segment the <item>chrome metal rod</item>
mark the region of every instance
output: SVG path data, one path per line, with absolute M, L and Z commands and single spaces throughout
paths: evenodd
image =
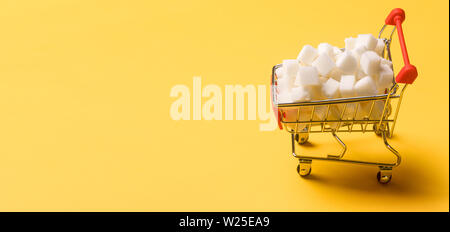
M 403 99 L 404 93 L 406 89 L 407 85 L 408 86 L 406 83 L 402 89 L 400 95 L 400 97 L 398 101 L 395 114 L 393 120 L 394 120 L 392 126 L 391 130 L 390 131 L 390 138 L 393 135 L 396 124 L 397 119 L 400 107 Z
M 330 161 L 334 161 L 341 162 L 357 164 L 374 166 L 385 167 L 394 167 L 398 166 L 396 164 L 388 163 L 377 162 L 363 161 L 356 160 L 340 159 L 336 159 L 324 157 L 303 156 L 296 156 L 294 155 L 296 158 L 310 160 Z
M 394 165 L 394 167 L 398 167 L 396 166 L 400 165 L 401 161 L 401 157 L 399 153 L 388 143 L 386 135 L 387 132 L 385 131 L 382 132 L 382 137 L 385 145 L 388 149 L 389 150 L 396 156 L 396 161 Z
M 321 123 L 326 123 L 324 122 L 330 123 L 334 122 L 349 123 L 368 123 L 372 124 L 377 123 L 380 121 L 377 119 L 363 119 L 359 120 L 322 120 L 304 121 L 287 121 L 281 120 L 282 123 L 292 124 L 295 123 L 304 124 L 308 123 L 312 122 L 311 123 L 319 125 Z M 383 120 L 383 122 L 392 122 L 395 120 L 391 119 L 386 119 L 388 120 Z
M 292 146 L 292 153 L 294 157 L 298 157 L 297 156 L 295 152 L 295 134 L 293 133 L 291 134 Z
M 329 161 L 333 161 L 349 163 L 365 165 L 376 166 L 383 168 L 389 167 L 390 168 L 397 167 L 401 162 L 401 157 L 397 151 L 388 144 L 386 137 L 386 132 L 383 131 L 382 136 L 383 134 L 383 139 L 386 146 L 391 152 L 395 154 L 396 158 L 397 158 L 395 163 L 374 162 L 357 160 L 341 159 L 332 158 L 328 157 L 319 157 L 309 156 L 297 155 L 295 149 L 295 134 L 291 134 L 292 151 L 292 155 L 296 158 L 303 160 L 314 160 Z
M 290 107 L 307 106 L 320 105 L 333 104 L 352 103 L 377 100 L 386 100 L 388 94 L 381 94 L 383 95 L 370 96 L 356 97 L 344 98 L 336 99 L 318 100 L 305 102 L 291 103 L 281 103 L 277 104 L 278 108 Z M 393 95 L 389 97 L 392 98 L 398 98 L 401 96 L 397 95 Z
M 345 154 L 347 150 L 347 147 L 345 143 L 343 143 L 343 142 L 336 134 L 334 130 L 333 129 L 332 134 L 333 136 L 336 140 L 341 146 L 342 148 L 341 153 L 337 156 L 332 155 L 328 155 L 328 158 L 341 159 Z

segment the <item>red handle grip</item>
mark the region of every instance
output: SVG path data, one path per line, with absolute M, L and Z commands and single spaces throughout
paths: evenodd
M 403 32 L 402 28 L 402 24 L 405 19 L 405 14 L 404 10 L 400 8 L 395 8 L 397 9 L 393 9 L 386 19 L 385 22 L 386 25 L 392 25 L 396 26 L 397 30 L 403 57 L 404 62 L 404 66 L 396 76 L 396 83 L 412 84 L 415 80 L 417 78 L 418 74 L 417 70 L 415 66 L 410 64 Z

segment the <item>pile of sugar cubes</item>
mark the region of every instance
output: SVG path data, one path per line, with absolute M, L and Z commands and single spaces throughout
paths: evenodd
M 387 60 L 382 57 L 385 47 L 384 40 L 375 38 L 372 34 L 360 34 L 355 38 L 351 37 L 345 39 L 345 49 L 340 49 L 327 43 L 322 43 L 318 45 L 317 49 L 309 45 L 304 46 L 296 59 L 292 59 L 284 60 L 280 68 L 276 69 L 278 93 L 277 95 L 278 103 L 290 103 L 317 100 L 344 98 L 362 96 L 371 96 L 386 93 L 393 83 L 394 76 L 391 61 Z

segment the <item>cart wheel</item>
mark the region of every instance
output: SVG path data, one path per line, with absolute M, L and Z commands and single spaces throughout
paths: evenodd
M 309 134 L 305 133 L 299 133 L 301 134 L 296 134 L 295 137 L 295 139 L 298 143 L 299 144 L 301 145 L 307 142 L 309 138 Z
M 303 177 L 307 176 L 311 174 L 311 164 L 309 163 L 299 163 L 301 164 L 297 165 L 297 171 L 299 175 Z
M 384 174 L 382 175 L 380 171 L 377 174 L 378 183 L 379 182 L 383 184 L 386 184 L 390 182 L 392 178 L 392 174 Z

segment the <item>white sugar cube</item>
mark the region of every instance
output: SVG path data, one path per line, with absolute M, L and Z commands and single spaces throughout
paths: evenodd
M 382 56 L 383 54 L 384 49 L 385 45 L 384 41 L 382 40 L 384 39 L 377 39 L 377 43 L 375 48 L 374 50 L 378 55 Z
M 375 76 L 377 73 L 379 69 L 380 63 L 381 58 L 375 52 L 371 51 L 366 51 L 361 55 L 360 62 L 360 66 L 363 71 L 367 74 L 373 76 Z
M 384 92 L 384 89 L 389 88 L 390 88 L 393 83 L 393 78 L 394 76 L 393 71 L 390 67 L 390 66 L 385 64 L 381 64 L 377 86 L 378 84 L 378 89 L 383 92 Z
M 279 91 L 290 91 L 291 88 L 292 90 L 293 85 L 293 81 L 291 79 L 287 78 L 280 78 L 282 79 L 277 79 L 277 86 Z
M 346 98 L 349 97 L 355 97 L 356 95 L 356 90 L 355 92 L 356 87 L 355 83 L 356 79 L 354 75 L 344 75 L 341 77 L 341 81 L 339 86 L 339 90 L 341 94 L 341 96 Z M 342 117 L 345 119 L 352 119 L 356 117 L 355 113 L 356 113 L 358 105 L 359 104 L 353 103 L 347 103 L 345 107 L 342 110 L 344 111 Z
M 392 70 L 393 66 L 392 61 L 386 60 L 388 59 L 381 58 L 380 63 L 381 64 L 385 64 L 390 66 Z
M 384 107 L 385 103 L 385 101 L 377 101 L 373 102 L 363 102 L 359 104 L 359 109 L 357 115 L 357 119 L 362 120 L 360 119 L 364 119 L 379 120 L 383 114 Z
M 356 38 L 350 37 L 348 38 L 346 38 L 345 41 L 345 50 L 348 51 L 352 50 L 355 46 L 357 42 Z
M 296 75 L 299 68 L 299 64 L 297 60 L 293 59 L 286 59 L 288 60 L 283 60 L 283 64 L 282 65 L 284 73 L 283 72 L 283 77 L 290 78 L 295 78 Z
M 334 79 L 333 78 L 329 78 L 322 87 L 322 92 L 325 97 L 329 99 L 339 98 L 339 91 L 340 83 Z
M 354 87 L 355 81 L 355 76 L 353 75 L 342 75 L 340 83 L 339 88 L 341 96 L 345 98 L 350 97 L 354 97 L 355 95 Z
M 354 97 L 356 96 L 354 86 L 355 82 L 355 78 L 356 79 L 354 75 L 343 75 L 341 78 L 339 90 L 340 90 L 340 94 L 342 98 Z M 353 118 L 356 108 L 357 104 L 351 103 L 347 103 L 343 110 L 345 110 L 343 117 L 346 118 Z
M 318 51 L 313 47 L 310 45 L 305 45 L 302 49 L 297 58 L 297 60 L 306 65 L 311 65 L 314 60 L 318 55 Z
M 374 50 L 377 44 L 377 39 L 371 34 L 359 34 L 357 38 L 357 43 L 364 46 L 369 50 Z
M 334 57 L 333 46 L 327 43 L 320 43 L 318 46 L 318 53 L 319 55 L 324 54 L 328 55 L 330 57 Z
M 331 105 L 329 110 L 327 120 L 339 120 L 341 115 L 341 107 L 337 105 Z M 329 122 L 324 126 L 328 126 L 334 129 L 336 129 L 339 124 L 338 122 Z
M 328 77 L 320 76 L 319 79 L 321 85 L 325 84 L 328 80 L 329 78 Z
M 372 96 L 377 94 L 377 90 L 375 81 L 370 76 L 366 76 L 355 83 L 354 88 L 358 96 Z
M 332 78 L 337 81 L 340 81 L 341 77 L 343 74 L 341 70 L 339 68 L 335 67 L 328 75 L 329 78 Z
M 307 90 L 310 96 L 311 100 L 322 100 L 326 99 L 322 92 L 322 86 L 308 86 L 304 89 Z M 316 106 L 314 109 L 313 120 L 321 120 L 325 119 L 327 107 L 325 106 Z M 312 107 L 310 107 L 311 109 L 312 112 Z M 308 120 L 310 119 L 309 117 Z
M 368 75 L 365 73 L 364 72 L 360 67 L 355 74 L 356 80 L 359 80 L 364 77 Z
M 303 86 L 299 86 L 299 87 L 292 88 L 291 93 L 291 98 L 293 102 L 311 101 L 311 97 L 309 91 L 306 90 Z
M 357 60 L 356 59 L 349 51 L 345 51 L 344 53 L 339 56 L 336 62 L 336 66 L 341 70 L 343 74 L 354 74 L 358 66 Z
M 367 48 L 364 46 L 360 44 L 358 44 L 352 51 L 352 53 L 355 57 L 358 61 L 359 60 L 362 54 L 367 51 Z
M 320 85 L 317 85 L 313 86 L 305 86 L 304 89 L 308 92 L 311 99 L 312 100 L 321 100 L 325 99 L 325 98 L 322 93 L 322 86 Z
M 334 58 L 337 59 L 337 55 L 338 56 L 344 52 L 339 48 L 337 47 L 333 47 L 333 50 Z
M 317 71 L 315 67 L 307 66 L 300 66 L 298 70 L 296 79 L 295 80 L 295 85 L 300 86 L 300 85 L 305 86 L 313 86 L 320 85 L 319 76 Z
M 347 103 L 346 105 L 342 107 L 341 112 L 343 112 L 342 118 L 345 119 L 352 119 L 357 117 L 356 113 L 355 115 L 358 105 L 358 103 Z M 345 109 L 345 113 L 344 111 Z
M 292 99 L 291 96 L 290 91 L 280 91 L 277 95 L 277 102 L 280 103 L 292 103 Z
M 329 74 L 331 70 L 335 67 L 335 63 L 334 62 L 327 53 L 321 53 L 312 64 L 317 70 L 320 75 L 325 76 Z
M 278 79 L 279 79 L 283 78 L 284 68 L 282 67 L 280 67 L 275 70 L 275 74 L 277 78 Z
M 326 115 L 327 110 L 327 106 L 316 106 L 314 111 L 314 115 L 313 120 L 324 120 Z

